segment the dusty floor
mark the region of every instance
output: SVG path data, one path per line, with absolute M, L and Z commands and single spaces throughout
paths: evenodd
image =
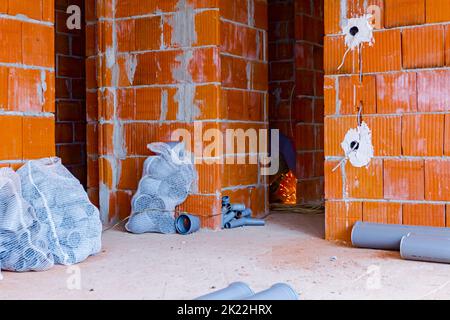
M 429 299 L 450 298 L 450 265 L 402 261 L 397 252 L 389 252 L 357 249 L 322 240 L 324 215 L 275 214 L 268 217 L 266 227 L 254 227 L 216 232 L 202 231 L 190 236 L 148 234 L 137 236 L 114 230 L 107 231 L 104 236 L 104 250 L 100 255 L 90 258 L 76 268 L 56 267 L 47 272 L 18 274 L 3 272 L 4 280 L 0 281 L 0 300 L 5 299 L 191 299 L 236 281 L 246 281 L 256 290 L 262 290 L 276 282 L 286 282 L 292 285 L 303 299 Z M 81 279 L 81 289 L 77 289 L 77 279 Z

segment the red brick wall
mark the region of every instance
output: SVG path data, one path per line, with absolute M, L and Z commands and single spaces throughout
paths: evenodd
M 264 46 L 252 45 L 252 36 L 263 44 L 266 38 L 265 0 L 235 0 L 235 5 L 230 6 L 228 1 L 206 0 L 187 0 L 147 1 L 144 6 L 139 2 L 120 0 L 97 1 L 91 0 L 87 2 L 86 50 L 88 58 L 86 62 L 87 86 L 87 114 L 88 186 L 91 197 L 98 200 L 104 221 L 109 222 L 125 217 L 130 213 L 130 201 L 141 175 L 143 162 L 150 153 L 145 146 L 150 142 L 169 141 L 171 133 L 176 129 L 183 128 L 194 132 L 194 122 L 206 128 L 216 128 L 222 131 L 232 126 L 264 127 L 267 90 L 267 69 Z M 203 227 L 218 228 L 221 222 L 220 209 L 222 193 L 233 193 L 233 202 L 243 199 L 255 209 L 255 213 L 265 212 L 265 186 L 254 166 L 230 168 L 221 164 L 211 165 L 202 164 L 197 166 L 199 177 L 198 188 L 179 209 L 201 216 Z M 247 107 L 248 101 L 252 107 Z
M 0 42 L 2 46 L 0 53 L 0 135 L 2 139 L 2 144 L 0 148 L 0 166 L 10 166 L 16 169 L 26 160 L 55 155 L 54 138 L 54 98 L 55 79 L 54 64 L 54 5 L 53 0 L 2 0 L 0 4 Z
M 56 136 L 56 150 L 57 156 L 61 157 L 63 163 L 80 181 L 84 185 L 86 185 L 87 170 L 86 159 L 86 105 L 85 98 L 86 94 L 85 85 L 85 69 L 84 65 L 85 55 L 85 40 L 84 19 L 82 16 L 82 29 L 69 30 L 66 25 L 68 14 L 65 12 L 70 5 L 77 5 L 84 11 L 84 1 L 78 0 L 56 0 L 55 6 L 56 10 L 55 48 L 56 60 L 56 124 L 55 128 Z
M 269 4 L 270 36 L 269 41 L 270 63 L 270 117 L 271 127 L 280 129 L 282 133 L 291 138 L 296 145 L 297 157 L 296 176 L 298 180 L 297 191 L 297 203 L 311 203 L 322 202 L 324 198 L 324 180 L 323 165 L 324 161 L 323 144 L 323 124 L 324 114 L 323 85 L 323 0 L 271 0 Z
M 450 64 L 449 41 L 450 1 L 426 0 L 346 1 L 347 12 L 341 12 L 340 0 L 325 0 L 325 7 L 325 115 L 325 126 L 326 234 L 326 238 L 349 240 L 352 225 L 356 220 L 439 226 L 449 226 L 450 219 L 447 208 L 450 197 L 448 146 L 450 142 L 448 133 L 450 97 Z M 362 85 L 358 86 L 356 96 L 363 100 L 365 113 L 363 119 L 371 127 L 375 156 L 368 167 L 354 168 L 349 162 L 333 173 L 332 169 L 344 155 L 339 145 L 347 130 L 356 125 L 352 91 L 357 80 L 358 64 L 357 53 L 350 54 L 342 70 L 337 72 L 345 47 L 340 31 L 341 17 L 353 17 L 365 11 L 364 4 L 378 4 L 381 9 L 381 29 L 374 32 L 375 44 L 371 47 L 364 47 L 362 55 L 364 77 Z

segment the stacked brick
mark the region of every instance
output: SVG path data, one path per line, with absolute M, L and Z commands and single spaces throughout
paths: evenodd
M 128 0 L 86 1 L 86 32 L 87 115 L 88 188 L 90 196 L 99 203 L 103 219 L 107 223 L 126 217 L 130 212 L 130 201 L 141 175 L 143 162 L 150 154 L 146 146 L 151 142 L 172 140 L 171 134 L 177 129 L 185 129 L 193 134 L 196 128 L 215 128 L 222 131 L 234 126 L 259 127 L 265 124 L 265 99 L 267 95 L 267 81 L 264 45 L 266 4 L 262 0 L 236 0 L 236 5 L 230 5 L 229 1 L 201 0 L 132 1 Z M 199 177 L 196 190 L 179 210 L 201 216 L 203 227 L 218 228 L 221 222 L 221 194 L 228 192 L 252 201 L 256 213 L 265 210 L 264 192 L 266 187 L 260 183 L 257 167 L 228 167 L 223 163 L 196 165 Z M 250 44 L 252 35 L 262 43 L 258 49 Z M 196 141 L 197 145 L 206 146 L 211 141 Z M 212 159 L 226 156 L 212 153 Z M 200 159 L 203 154 L 196 152 L 195 156 Z
M 450 163 L 448 159 L 450 142 L 449 130 L 450 118 L 450 42 L 450 1 L 426 0 L 347 1 L 325 0 L 325 119 L 326 238 L 331 239 L 349 240 L 352 224 L 358 220 L 377 222 L 438 226 L 450 226 L 450 201 Z M 356 168 L 347 163 L 334 172 L 332 170 L 344 155 L 339 145 L 347 130 L 356 126 L 355 98 L 364 102 L 363 119 L 371 129 L 375 155 L 368 167 Z M 348 18 L 361 15 L 367 11 L 367 5 L 379 12 L 378 28 L 374 33 L 375 44 L 371 47 L 365 46 L 362 52 L 363 82 L 359 85 L 359 61 L 357 51 L 349 55 L 342 69 L 337 71 L 345 49 L 340 26 Z
M 85 95 L 86 97 L 85 70 L 84 64 L 85 58 L 85 39 L 84 21 L 83 16 L 79 17 L 82 23 L 80 29 L 68 29 L 66 21 L 70 17 L 67 13 L 67 8 L 72 5 L 76 5 L 84 12 L 84 1 L 78 0 L 56 0 L 55 5 L 55 44 L 56 66 L 56 87 L 55 91 L 56 101 L 56 122 L 55 127 L 56 141 L 56 154 L 61 158 L 64 165 L 80 180 L 83 185 L 86 185 L 87 170 L 86 159 L 86 110 Z
M 0 42 L 2 46 L 0 53 L 0 134 L 2 138 L 0 150 L 0 166 L 9 166 L 16 169 L 26 160 L 49 156 L 53 156 L 55 152 L 54 135 L 54 101 L 55 97 L 54 44 L 54 0 L 2 0 L 0 4 Z
M 323 83 L 323 0 L 271 0 L 269 4 L 269 16 L 270 26 L 269 37 L 270 71 L 269 75 L 270 87 L 270 122 L 272 128 L 278 128 L 285 135 L 291 138 L 296 145 L 297 157 L 297 163 L 296 176 L 298 180 L 297 191 L 297 202 L 302 203 L 312 203 L 323 202 L 324 196 L 324 180 L 323 165 L 324 161 L 323 144 L 323 120 L 324 116 Z

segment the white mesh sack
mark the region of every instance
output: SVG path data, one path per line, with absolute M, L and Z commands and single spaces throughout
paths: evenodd
M 21 184 L 19 175 L 10 168 L 2 168 L 0 171 L 0 269 L 19 272 L 30 271 L 42 271 L 51 268 L 54 264 L 54 259 L 49 247 L 47 238 L 50 231 L 45 224 L 42 224 L 37 218 L 34 209 L 22 198 Z
M 55 263 L 69 265 L 84 261 L 88 256 L 98 253 L 101 249 L 101 240 L 102 226 L 98 210 L 90 201 L 81 184 L 61 163 L 60 158 L 47 158 L 28 162 L 17 171 L 21 180 L 23 197 L 31 204 L 35 211 L 38 221 L 47 226 L 49 230 L 47 234 L 48 245 L 55 258 Z
M 143 176 L 139 184 L 138 189 L 132 200 L 132 213 L 128 222 L 125 227 L 129 232 L 136 233 L 154 232 L 161 233 L 175 233 L 175 207 L 185 201 L 195 181 L 196 176 L 191 157 L 184 149 L 184 143 L 153 143 L 148 145 L 148 148 L 158 155 L 147 158 L 144 164 Z

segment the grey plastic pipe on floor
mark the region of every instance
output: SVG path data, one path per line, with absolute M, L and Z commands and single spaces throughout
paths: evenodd
M 238 219 L 246 217 L 250 217 L 252 214 L 252 210 L 248 208 L 246 208 L 246 209 L 240 212 L 238 212 L 237 211 L 236 216 Z
M 253 290 L 246 284 L 242 282 L 234 282 L 227 287 L 223 289 L 214 292 L 197 298 L 194 300 L 241 300 L 245 299 L 254 295 Z
M 439 235 L 408 234 L 402 238 L 400 246 L 400 254 L 403 259 L 421 261 L 444 263 L 450 264 L 450 237 Z
M 260 292 L 246 299 L 247 300 L 298 300 L 299 296 L 298 295 L 293 288 L 286 284 L 282 283 L 279 283 L 274 285 L 268 289 Z
M 232 211 L 227 212 L 229 213 L 223 215 L 222 218 L 223 227 L 224 227 L 231 221 L 236 218 L 236 212 Z
M 261 219 L 245 218 L 240 218 L 242 219 L 238 219 L 232 220 L 229 222 L 225 224 L 225 228 L 229 229 L 246 226 L 263 226 L 265 225 L 265 221 Z
M 236 211 L 244 211 L 246 208 L 244 204 L 231 204 L 231 210 Z
M 438 235 L 450 237 L 450 228 L 444 228 L 421 226 L 398 225 L 390 224 L 380 224 L 357 221 L 353 228 L 351 235 L 351 240 L 354 247 L 388 250 L 399 250 L 402 238 L 410 233 L 429 235 Z
M 198 217 L 188 214 L 181 214 L 176 220 L 175 225 L 177 232 L 183 235 L 185 235 L 193 233 L 199 230 L 200 228 L 200 220 Z

